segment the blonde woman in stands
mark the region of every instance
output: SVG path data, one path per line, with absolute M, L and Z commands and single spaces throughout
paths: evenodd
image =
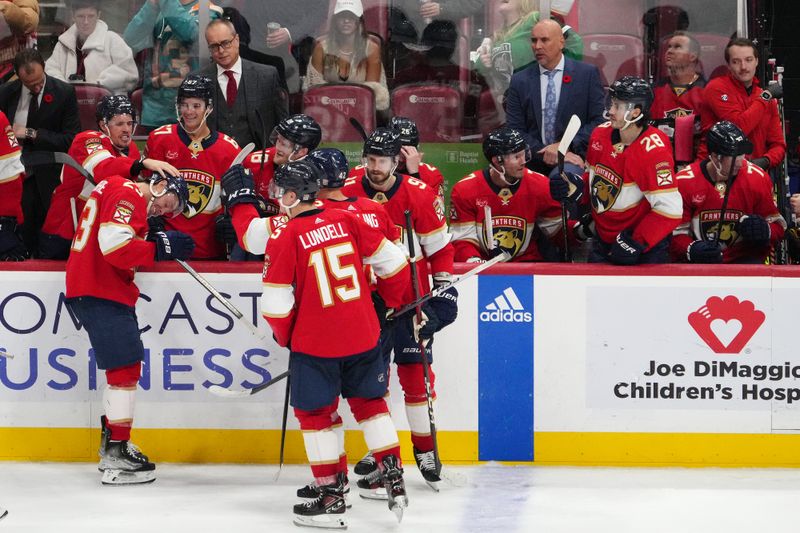
M 361 0 L 337 0 L 330 25 L 329 33 L 317 40 L 308 69 L 305 88 L 325 83 L 352 83 L 363 84 L 371 88 L 375 93 L 376 107 L 379 111 L 389 109 L 389 97 L 384 68 L 381 62 L 381 48 L 379 39 L 369 35 L 365 27 Z

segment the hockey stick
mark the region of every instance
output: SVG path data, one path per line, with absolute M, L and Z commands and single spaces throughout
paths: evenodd
M 91 183 L 96 185 L 95 181 L 91 173 L 87 170 L 68 154 L 61 152 L 54 152 L 36 151 L 23 154 L 22 159 L 24 165 L 33 167 L 47 165 L 65 165 L 75 170 L 85 179 Z
M 734 155 L 732 158 L 729 168 L 728 177 L 728 181 L 723 199 L 722 205 L 720 211 L 720 218 L 717 227 L 716 234 L 714 240 L 714 244 L 718 244 L 720 239 L 725 214 L 727 207 L 730 191 L 735 180 L 735 176 L 733 176 L 733 172 L 736 160 L 738 156 Z
M 10 353 L 4 351 L 0 351 L 0 357 L 9 358 L 14 358 L 14 355 Z
M 246 397 L 260 392 L 266 389 L 285 378 L 288 378 L 289 373 L 288 370 L 272 378 L 268 381 L 251 389 L 235 390 L 230 389 L 217 385 L 212 385 L 208 387 L 208 391 L 217 396 L 228 398 L 237 398 Z
M 256 107 L 255 113 L 260 123 L 262 128 L 263 136 L 260 140 L 262 144 L 261 157 L 260 165 L 259 170 L 259 174 L 263 173 L 263 170 L 265 162 L 265 156 L 267 141 L 266 125 L 260 112 Z
M 396 311 L 390 310 L 387 314 L 387 319 L 393 319 L 409 312 L 430 299 L 439 295 L 451 287 L 501 262 L 507 261 L 511 259 L 511 255 L 504 250 L 503 253 L 485 262 L 478 265 L 472 269 L 456 278 L 451 282 L 440 286 L 434 289 L 430 292 L 417 298 L 414 302 L 407 304 Z
M 581 122 L 578 116 L 573 114 L 570 119 L 558 147 L 558 168 L 559 176 L 566 181 L 570 188 L 574 187 L 563 174 L 566 154 L 569 150 L 571 144 L 578 132 L 581 126 Z M 561 208 L 562 228 L 564 235 L 564 239 L 562 255 L 563 262 L 572 262 L 572 256 L 569 245 L 568 230 L 568 220 L 567 199 L 561 200 Z M 568 188 L 568 197 L 570 192 Z
M 365 142 L 368 138 L 368 135 L 363 125 L 354 117 L 350 117 L 349 122 L 362 138 Z
M 414 334 L 417 338 L 423 370 L 423 374 L 430 430 L 430 434 L 433 444 L 434 462 L 437 475 L 441 472 L 442 466 L 439 453 L 437 437 L 437 432 L 434 415 L 433 406 L 432 390 L 430 379 L 430 371 L 426 347 L 427 343 L 414 332 Z M 421 292 L 420 288 L 414 242 L 414 231 L 412 223 L 411 214 L 410 210 L 405 210 L 405 220 L 409 254 L 413 290 L 416 299 L 419 300 Z M 417 323 L 421 324 L 423 320 L 422 306 L 420 302 L 415 308 Z M 433 488 L 438 492 L 438 488 L 429 484 Z
M 286 438 L 287 422 L 289 402 L 290 393 L 291 375 L 287 370 L 286 375 L 285 393 L 283 409 L 279 459 L 279 468 L 273 480 L 277 481 L 281 472 L 284 459 L 285 442 Z
M 491 207 L 488 204 L 484 206 L 484 236 L 486 240 L 486 245 L 488 250 L 493 250 L 495 246 L 493 235 L 493 224 Z

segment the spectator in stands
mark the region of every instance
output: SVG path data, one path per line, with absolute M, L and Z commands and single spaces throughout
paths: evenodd
M 263 65 L 244 60 L 239 55 L 239 38 L 231 21 L 223 19 L 217 19 L 210 22 L 205 32 L 212 63 L 199 71 L 200 75 L 216 80 L 214 101 L 219 103 L 214 108 L 208 119 L 209 126 L 234 138 L 241 147 L 251 142 L 255 143 L 258 149 L 265 148 L 270 133 L 276 124 L 288 115 L 288 103 L 286 93 L 280 85 L 278 73 L 274 67 Z
M 166 124 L 176 122 L 175 102 L 179 85 L 190 72 L 198 68 L 198 18 L 199 5 L 197 0 L 146 0 L 142 7 L 127 27 L 123 36 L 126 42 L 131 48 L 135 55 L 144 50 L 151 50 L 144 64 L 142 126 L 150 129 Z M 223 11 L 211 3 L 211 19 L 219 17 Z
M 496 32 L 492 38 L 486 38 L 478 50 L 478 58 L 473 66 L 489 81 L 498 102 L 508 88 L 512 75 L 537 62 L 536 54 L 530 40 L 533 27 L 540 21 L 540 14 L 536 7 L 534 0 L 510 0 L 500 4 L 499 11 L 503 19 L 503 27 Z M 575 60 L 582 60 L 583 44 L 581 37 L 572 29 L 565 31 L 563 49 L 565 55 Z
M 507 126 L 522 132 L 533 153 L 530 168 L 545 175 L 557 177 L 557 147 L 572 114 L 578 115 L 582 125 L 566 157 L 565 170 L 579 175 L 583 173 L 585 155 L 590 134 L 595 127 L 604 121 L 605 96 L 600 80 L 600 73 L 595 66 L 564 57 L 563 50 L 565 41 L 559 23 L 548 19 L 537 23 L 531 33 L 532 46 L 539 67 L 528 69 L 513 75 L 507 96 Z
M 131 50 L 120 35 L 108 29 L 107 24 L 100 19 L 100 0 L 71 0 L 70 5 L 73 23 L 59 38 L 51 56 L 46 62 L 45 70 L 48 75 L 63 81 L 77 81 L 95 83 L 105 86 L 116 94 L 126 94 L 135 88 L 139 76 L 137 67 Z
M 477 13 L 485 7 L 485 0 L 446 0 L 432 1 L 410 0 L 394 0 L 392 5 L 414 25 L 418 35 L 422 35 L 426 26 L 435 20 L 444 20 L 455 23 L 461 19 Z
M 654 90 L 654 99 L 651 108 L 651 116 L 654 124 L 674 142 L 675 118 L 694 115 L 695 154 L 700 141 L 701 119 L 705 105 L 703 94 L 706 81 L 700 70 L 699 63 L 701 49 L 698 41 L 685 31 L 677 31 L 667 40 L 667 48 L 663 59 L 668 71 L 668 77 L 659 81 Z
M 253 43 L 265 43 L 268 53 L 276 53 L 288 46 L 292 57 L 297 62 L 300 76 L 306 76 L 306 70 L 319 32 L 328 14 L 328 2 L 320 2 L 320 0 L 260 0 L 251 2 L 243 9 L 246 17 L 252 21 L 259 21 L 253 28 Z M 267 27 L 270 23 L 279 25 L 272 29 Z M 287 64 L 287 78 L 291 76 Z
M 725 50 L 725 60 L 729 69 L 728 75 L 716 77 L 707 83 L 704 93 L 704 97 L 708 110 L 702 117 L 703 131 L 708 131 L 713 124 L 726 119 L 739 127 L 753 144 L 753 152 L 747 156 L 755 164 L 765 170 L 778 166 L 783 159 L 786 151 L 786 144 L 775 98 L 782 98 L 782 87 L 778 84 L 771 84 L 765 89 L 760 86 L 755 76 L 759 60 L 757 48 L 751 40 L 743 38 L 737 38 L 730 41 Z M 703 158 L 706 154 L 705 143 L 700 148 L 698 156 Z
M 252 62 L 274 67 L 278 73 L 280 83 L 283 88 L 287 89 L 285 70 L 285 63 L 280 57 L 264 53 L 250 48 L 251 38 L 251 27 L 246 17 L 242 15 L 238 9 L 231 7 L 225 7 L 223 10 L 223 19 L 229 20 L 233 25 L 236 33 L 239 39 L 239 54 L 241 58 Z
M 66 152 L 80 129 L 79 110 L 74 88 L 69 84 L 45 75 L 45 62 L 40 52 L 32 47 L 20 51 L 14 59 L 14 69 L 19 79 L 7 83 L 0 87 L 0 107 L 13 125 L 13 133 L 22 146 L 23 154 L 39 151 L 50 152 Z M 26 169 L 26 178 L 23 185 L 22 206 L 24 221 L 22 229 L 25 246 L 32 252 L 38 250 L 39 231 L 45 219 L 53 191 L 60 182 L 61 165 L 49 165 Z
M 39 0 L 2 0 L 0 4 L 0 12 L 11 34 L 7 35 L 0 35 L 0 81 L 6 81 L 14 74 L 13 61 L 19 51 L 25 48 L 34 48 L 36 44 L 36 33 L 39 23 Z
M 368 34 L 365 27 L 361 0 L 337 0 L 334 9 L 329 33 L 317 40 L 309 67 L 305 88 L 324 83 L 357 83 L 369 86 L 375 94 L 376 109 L 380 111 L 388 109 L 390 103 L 384 68 L 381 59 L 381 45 L 378 39 Z

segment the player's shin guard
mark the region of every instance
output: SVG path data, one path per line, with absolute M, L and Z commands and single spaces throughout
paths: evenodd
M 303 435 L 306 452 L 317 486 L 323 486 L 335 483 L 340 463 L 339 437 L 332 429 L 335 408 L 335 404 L 311 411 L 295 409 L 295 414 L 300 424 Z
M 110 439 L 117 441 L 129 440 L 134 414 L 135 397 L 136 389 L 141 371 L 141 362 L 118 368 L 106 370 L 107 385 L 103 393 L 103 404 L 106 417 L 106 426 L 110 432 Z
M 405 394 L 405 405 L 408 422 L 411 434 L 411 439 L 415 449 L 422 452 L 432 451 L 434 447 L 430 431 L 430 420 L 428 412 L 423 369 L 421 363 L 399 364 L 397 369 L 399 380 Z M 432 367 L 430 370 L 431 392 L 434 401 L 436 397 L 434 389 L 435 377 Z
M 349 399 L 351 409 L 363 432 L 366 443 L 376 461 L 381 462 L 388 454 L 399 458 L 400 450 L 398 436 L 384 399 L 379 399 Z M 387 500 L 387 495 L 380 471 L 376 469 L 357 482 L 362 497 L 372 499 Z

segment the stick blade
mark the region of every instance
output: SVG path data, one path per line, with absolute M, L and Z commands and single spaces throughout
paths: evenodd
M 210 385 L 207 390 L 212 394 L 219 397 L 228 398 L 238 398 L 247 397 L 252 394 L 252 389 L 248 390 L 233 390 L 222 387 L 218 385 Z
M 570 119 L 558 147 L 559 154 L 562 154 L 562 157 L 566 155 L 572 142 L 577 134 L 581 126 L 581 120 L 577 115 L 573 114 Z

